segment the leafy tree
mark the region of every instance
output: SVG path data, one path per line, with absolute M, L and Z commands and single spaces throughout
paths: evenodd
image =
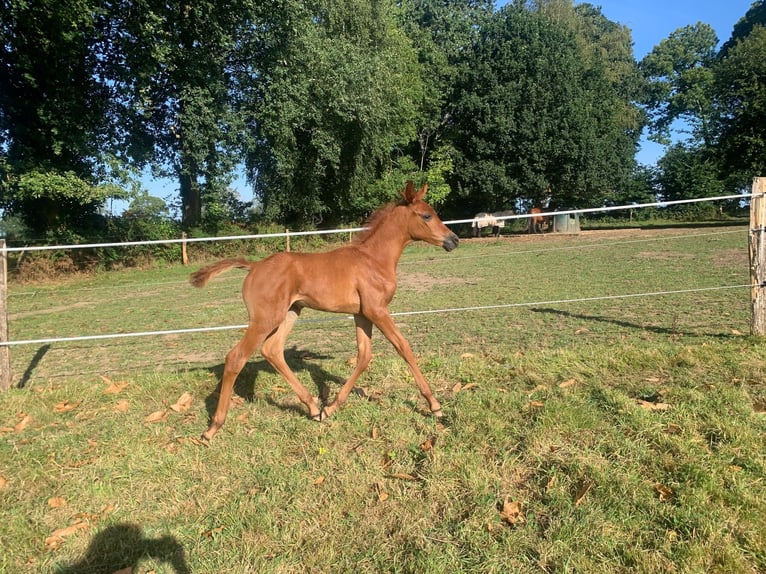
M 270 24 L 271 34 L 263 39 L 265 58 L 256 79 L 260 89 L 248 103 L 248 114 L 254 117 L 256 137 L 247 157 L 247 167 L 268 216 L 302 223 L 354 218 L 368 212 L 387 197 L 368 184 L 397 169 L 391 153 L 409 141 L 414 129 L 415 105 L 421 98 L 421 87 L 415 56 L 410 43 L 397 24 L 394 2 L 387 0 L 317 0 L 305 3 L 282 3 L 275 7 L 278 20 Z
M 609 37 L 605 19 L 599 20 L 597 11 L 578 14 L 569 6 L 571 18 L 567 20 L 547 12 L 547 5 L 530 7 L 520 0 L 500 10 L 482 32 L 482 37 L 474 48 L 473 59 L 461 83 L 453 134 L 457 151 L 454 205 L 480 210 L 509 208 L 521 199 L 536 205 L 550 202 L 555 206 L 600 204 L 631 171 L 638 132 L 635 116 L 626 119 L 632 96 L 629 84 L 619 79 L 617 68 L 601 55 L 605 52 L 619 59 L 614 51 L 596 50 L 593 43 Z M 621 32 L 628 47 L 621 48 L 630 55 L 629 34 Z
M 0 13 L 0 30 L 3 40 L 0 50 L 0 153 L 3 157 L 0 167 L 0 203 L 7 213 L 17 214 L 37 235 L 53 230 L 57 232 L 92 221 L 107 197 L 118 197 L 122 194 L 117 186 L 109 184 L 112 164 L 107 146 L 116 129 L 112 119 L 111 90 L 103 75 L 104 70 L 99 55 L 104 38 L 104 14 L 100 6 L 87 0 L 39 1 L 6 0 Z
M 689 126 L 693 141 L 700 141 L 707 145 L 712 144 L 714 138 L 711 121 L 714 115 L 713 96 L 714 74 L 713 70 L 718 39 L 712 27 L 702 22 L 675 30 L 668 38 L 663 40 L 639 63 L 649 83 L 649 94 L 647 106 L 650 117 L 650 138 L 667 146 L 671 141 L 671 132 L 674 122 L 680 120 Z
M 121 120 L 126 130 L 127 148 L 130 159 L 140 165 L 151 164 L 156 175 L 175 177 L 179 183 L 183 222 L 188 226 L 200 222 L 205 194 L 217 194 L 229 184 L 238 158 L 239 134 L 245 125 L 234 108 L 232 76 L 234 70 L 246 56 L 238 50 L 240 34 L 249 34 L 254 8 L 250 0 L 240 0 L 223 4 L 210 0 L 191 3 L 177 1 L 141 0 L 137 2 L 123 0 L 113 4 L 110 55 L 114 61 L 124 62 L 124 66 L 113 68 L 115 85 L 124 108 Z
M 671 146 L 658 162 L 659 171 L 657 177 L 658 190 L 660 199 L 670 201 L 720 195 L 722 188 L 722 184 L 718 176 L 718 167 L 715 157 L 703 146 L 691 146 L 680 142 Z M 671 208 L 673 212 L 691 214 L 697 216 L 709 216 L 713 214 L 714 208 L 710 203 L 675 206 Z
M 766 15 L 765 3 L 761 2 L 753 5 L 746 18 L 738 23 L 731 40 L 722 48 L 721 56 L 715 68 L 718 114 L 718 147 L 720 151 L 722 173 L 726 173 L 732 187 L 739 189 L 746 188 L 754 176 L 766 175 L 766 94 L 763 89 L 766 82 L 766 29 L 761 23 Z M 752 17 L 755 22 L 748 22 L 748 17 Z M 747 35 L 741 35 L 748 29 Z

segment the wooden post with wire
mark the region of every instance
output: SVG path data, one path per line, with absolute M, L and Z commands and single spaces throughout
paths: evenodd
M 7 302 L 8 289 L 7 286 L 7 251 L 5 239 L 0 239 L 0 281 L 0 342 L 7 343 L 9 338 Z M 9 390 L 11 383 L 10 354 L 10 346 L 4 345 L 0 347 L 0 391 Z
M 285 231 L 285 249 L 286 253 L 291 251 L 290 238 L 290 230 L 286 228 Z
M 751 334 L 761 336 L 766 335 L 766 177 L 755 177 L 753 183 L 750 205 L 749 257 L 750 263 L 751 293 Z
M 188 266 L 187 240 L 187 236 L 186 232 L 182 232 L 182 244 L 181 242 L 182 250 L 182 266 Z

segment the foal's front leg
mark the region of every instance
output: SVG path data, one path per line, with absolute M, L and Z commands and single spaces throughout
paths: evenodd
M 421 394 L 426 400 L 433 415 L 437 417 L 443 417 L 440 404 L 434 395 L 428 383 L 420 370 L 414 355 L 407 340 L 401 333 L 394 323 L 387 309 L 385 308 L 376 312 L 371 318 L 374 323 L 392 344 L 400 356 L 405 360 L 409 367 L 417 384 Z
M 355 368 L 351 375 L 344 384 L 332 404 L 323 409 L 328 417 L 334 413 L 347 399 L 357 379 L 368 366 L 372 357 L 371 348 L 372 322 L 361 314 L 356 314 L 354 318 L 356 326 L 356 337 L 358 354 Z

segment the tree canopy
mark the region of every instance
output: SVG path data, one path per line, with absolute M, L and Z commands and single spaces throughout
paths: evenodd
M 410 179 L 431 182 L 432 199 L 453 215 L 521 206 L 598 206 L 629 196 L 647 172 L 635 164 L 635 151 L 645 125 L 653 138 L 669 145 L 655 185 L 664 194 L 687 196 L 703 180 L 705 193 L 742 187 L 754 175 L 763 173 L 766 154 L 766 105 L 763 100 L 766 7 L 756 0 L 721 47 L 711 26 L 698 21 L 673 32 L 639 63 L 634 60 L 630 28 L 606 18 L 598 6 L 567 0 L 513 0 L 497 11 L 491 0 L 237 0 L 225 3 L 145 0 L 102 3 L 91 0 L 3 0 L 0 17 L 0 209 L 22 221 L 35 237 L 98 230 L 105 203 L 114 197 L 144 201 L 136 174 L 146 171 L 176 180 L 180 218 L 184 227 L 215 226 L 241 207 L 228 188 L 236 172 L 245 171 L 264 218 L 299 225 L 359 221 Z M 693 159 L 694 172 L 683 175 L 684 161 Z

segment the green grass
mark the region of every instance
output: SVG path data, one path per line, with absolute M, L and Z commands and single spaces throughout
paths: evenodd
M 749 336 L 749 289 L 743 288 L 566 303 L 554 301 L 748 284 L 746 228 L 717 229 L 596 232 L 573 237 L 517 237 L 465 242 L 451 255 L 421 244 L 409 247 L 399 265 L 400 289 L 391 307 L 394 312 L 501 305 L 513 307 L 397 317 L 447 413 L 445 422 L 430 418 L 406 367 L 377 332 L 374 338 L 375 359 L 346 405 L 325 424 L 311 422 L 285 382 L 256 355 L 239 378 L 229 420 L 208 448 L 196 442 L 213 409 L 224 355 L 242 333 L 230 332 L 13 347 L 13 367 L 18 388 L 0 395 L 0 572 L 110 573 L 132 566 L 135 572 L 615 572 L 758 572 L 766 570 L 766 414 L 766 352 L 762 340 Z M 172 268 L 149 271 L 127 271 L 47 285 L 11 286 L 11 332 L 14 339 L 245 323 L 246 319 L 238 294 L 242 275 L 232 272 L 199 291 L 184 284 L 190 269 Z M 346 361 L 354 355 L 353 322 L 340 320 L 300 323 L 289 341 L 289 362 L 311 389 L 327 384 L 334 392 L 352 367 Z M 190 409 L 179 414 L 168 408 L 186 391 L 194 397 Z M 503 504 L 518 502 L 522 517 L 506 521 Z M 49 549 L 45 542 L 57 529 L 77 526 Z M 158 422 L 146 422 L 157 411 L 166 413 Z M 329 318 L 306 311 L 304 319 Z M 106 394 L 111 381 L 120 392 Z

